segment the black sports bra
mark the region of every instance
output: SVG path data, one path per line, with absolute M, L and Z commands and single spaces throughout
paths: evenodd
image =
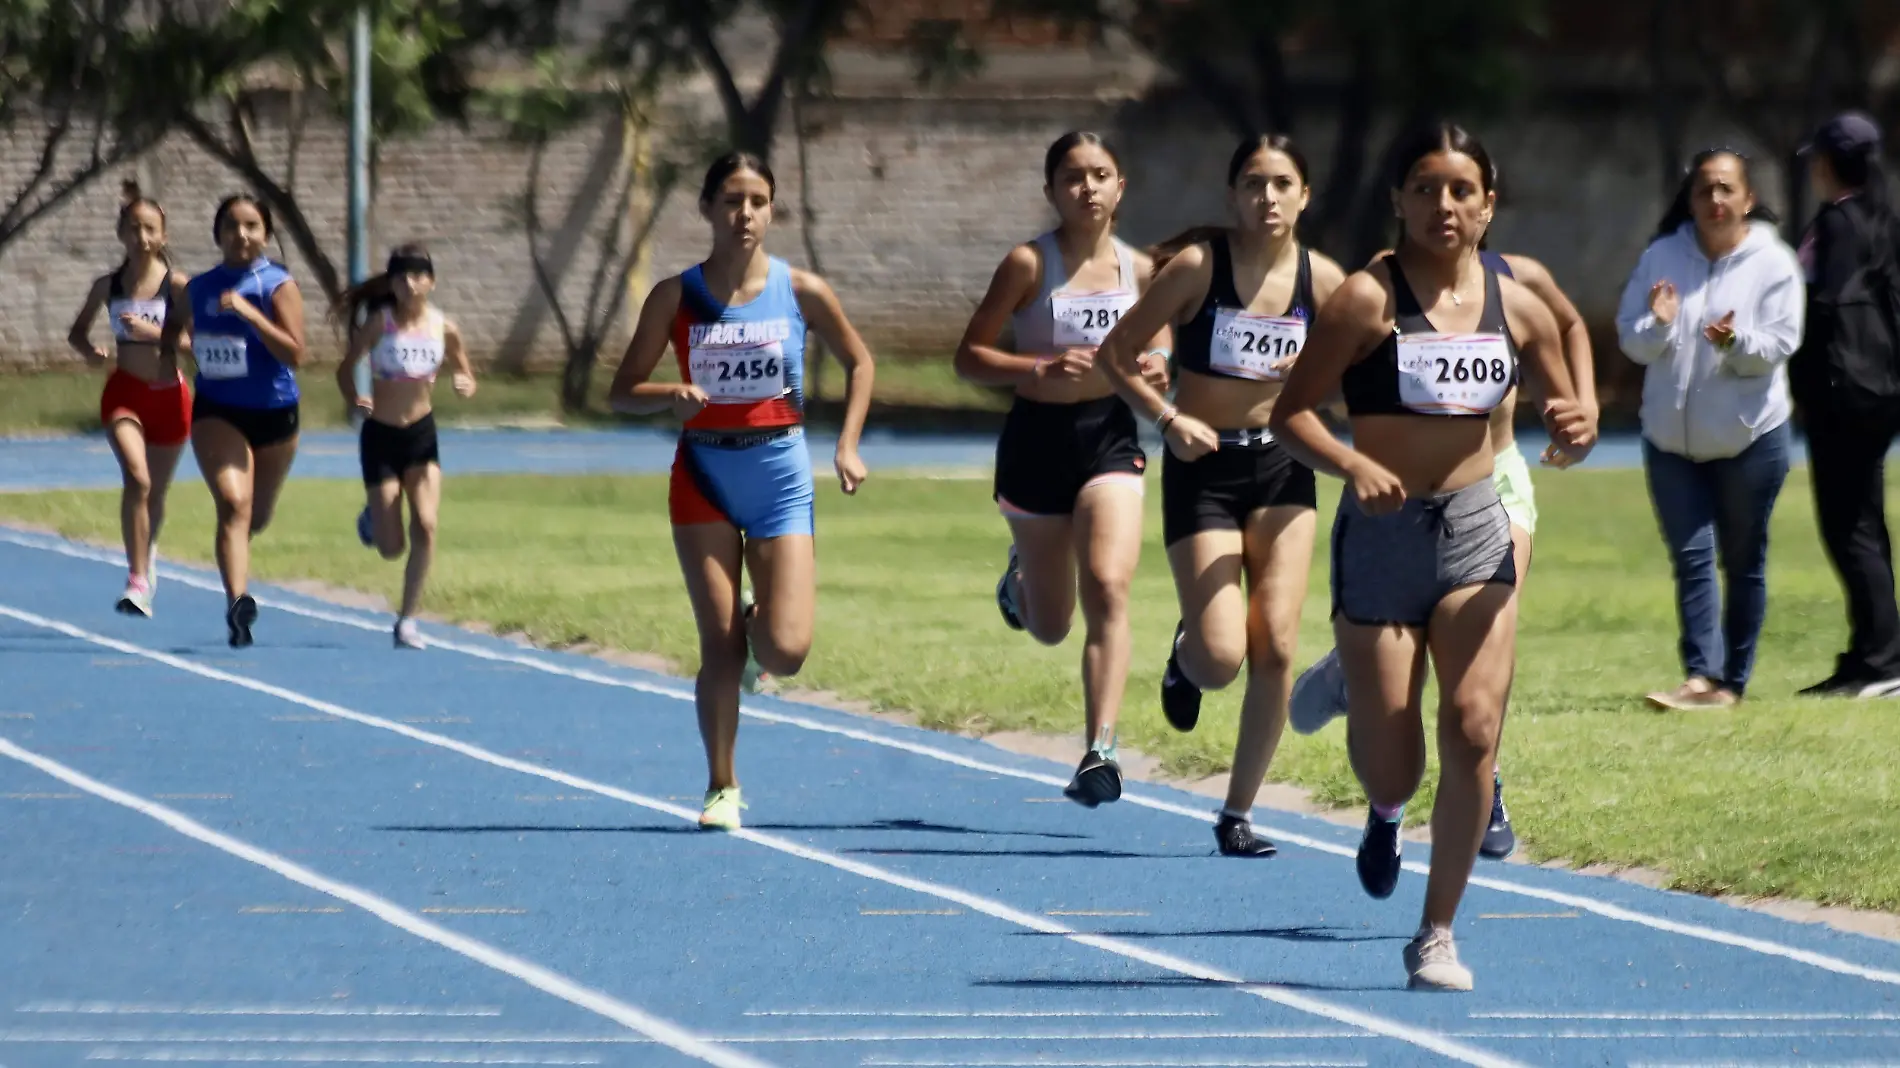
M 1302 246 L 1292 295 L 1287 311 L 1278 317 L 1247 313 L 1233 281 L 1233 261 L 1227 235 L 1221 234 L 1211 239 L 1212 272 L 1207 293 L 1195 316 L 1178 329 L 1175 351 L 1176 367 L 1205 375 L 1249 380 L 1278 381 L 1282 376 L 1269 371 L 1271 365 L 1297 354 L 1304 345 L 1307 329 L 1316 310 L 1309 250 Z
M 1485 267 L 1485 303 L 1475 332 L 1460 334 L 1439 333 L 1427 319 L 1395 256 L 1384 259 L 1391 278 L 1396 306 L 1394 331 L 1363 359 L 1347 368 L 1342 377 L 1341 388 L 1349 415 L 1389 414 L 1484 418 L 1500 404 L 1519 379 L 1518 352 L 1507 323 L 1497 272 Z

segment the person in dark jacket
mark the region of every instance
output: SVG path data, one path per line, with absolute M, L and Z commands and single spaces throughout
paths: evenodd
M 1890 539 L 1884 513 L 1884 458 L 1900 428 L 1900 230 L 1881 163 L 1880 129 L 1864 114 L 1846 113 L 1827 121 L 1801 151 L 1808 160 L 1813 188 L 1822 204 L 1798 251 L 1808 278 L 1807 335 L 1789 367 L 1792 392 L 1805 417 L 1818 522 L 1830 559 L 1840 576 L 1847 598 L 1852 639 L 1829 677 L 1801 692 L 1805 694 L 1867 698 L 1900 695 L 1900 608 L 1896 607 Z

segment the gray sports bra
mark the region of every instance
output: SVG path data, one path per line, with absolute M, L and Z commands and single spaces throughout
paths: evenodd
M 1096 347 L 1139 294 L 1138 283 L 1132 249 L 1118 238 L 1114 240 L 1119 266 L 1119 289 L 1108 293 L 1082 294 L 1061 292 L 1068 281 L 1068 273 L 1053 231 L 1039 236 L 1035 242 L 1042 261 L 1041 286 L 1035 300 L 1012 316 L 1016 350 L 1023 354 L 1058 353 L 1070 347 Z

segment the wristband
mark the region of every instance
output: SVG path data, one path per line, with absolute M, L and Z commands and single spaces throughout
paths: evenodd
M 1178 415 L 1178 409 L 1173 405 L 1168 405 L 1155 419 L 1154 424 L 1157 430 L 1165 431 Z

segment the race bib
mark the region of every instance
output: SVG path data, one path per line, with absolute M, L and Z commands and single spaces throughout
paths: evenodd
M 1097 293 L 1068 295 L 1058 294 L 1050 296 L 1054 324 L 1053 341 L 1059 347 L 1093 348 L 1098 346 L 1136 299 L 1136 294 L 1123 290 Z
M 108 309 L 112 329 L 116 337 L 129 340 L 132 335 L 123 317 L 129 314 L 132 319 L 143 322 L 153 327 L 163 329 L 166 315 L 166 303 L 161 300 L 136 300 L 127 299 L 112 302 Z
M 1424 414 L 1483 414 L 1495 409 L 1512 387 L 1515 360 L 1502 334 L 1449 334 L 1425 333 L 1397 336 L 1397 370 L 1400 403 L 1406 408 Z
M 711 403 L 746 403 L 772 399 L 785 393 L 787 389 L 782 344 L 774 341 L 762 345 L 743 347 L 696 347 L 690 350 L 689 363 L 692 384 L 705 391 Z
M 245 338 L 225 335 L 201 335 L 192 338 L 192 354 L 201 374 L 208 379 L 233 379 L 246 377 L 248 371 L 248 345 Z
M 433 379 L 444 358 L 444 345 L 433 337 L 413 337 L 391 336 L 380 342 L 376 369 L 382 377 L 392 379 Z
M 1222 307 L 1216 314 L 1209 345 L 1209 366 L 1212 371 L 1237 377 L 1266 381 L 1279 381 L 1284 373 L 1273 370 L 1273 365 L 1298 355 L 1306 339 L 1307 324 L 1303 318 L 1259 315 Z

